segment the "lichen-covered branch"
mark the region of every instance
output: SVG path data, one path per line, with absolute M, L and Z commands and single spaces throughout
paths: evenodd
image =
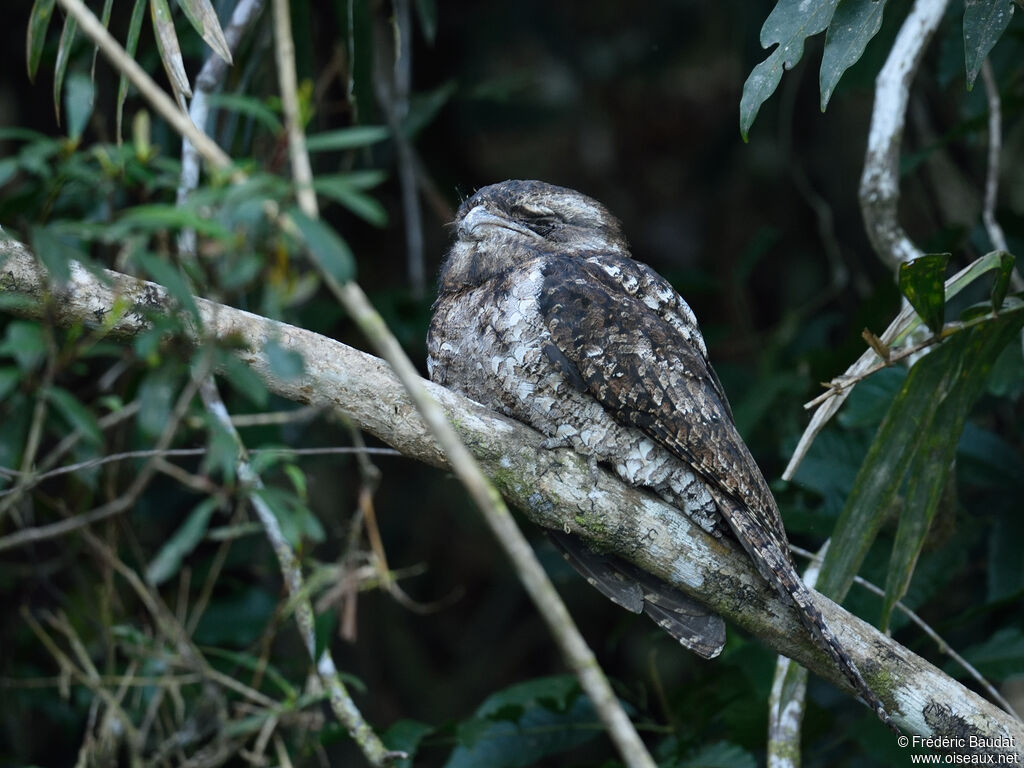
M 541 435 L 441 387 L 423 381 L 423 386 L 437 399 L 471 451 L 507 499 L 535 523 L 552 528 L 569 529 L 598 546 L 617 553 L 700 599 L 733 623 L 760 637 L 768 646 L 802 664 L 849 693 L 849 685 L 804 632 L 793 610 L 762 581 L 739 546 L 709 537 L 676 510 L 650 495 L 628 487 L 603 470 L 594 484 L 586 460 L 569 450 L 540 450 Z M 240 341 L 238 355 L 274 393 L 297 402 L 338 408 L 360 427 L 417 460 L 445 468 L 447 460 L 397 378 L 383 361 L 311 332 L 197 298 L 205 334 Z M 1024 725 L 877 630 L 819 595 L 815 601 L 861 671 L 906 733 L 962 739 L 966 745 L 971 737 L 997 740 L 982 752 L 1019 754 L 1024 742 Z M 165 312 L 173 311 L 173 303 L 159 286 L 112 272 L 108 287 L 74 264 L 70 283 L 52 295 L 39 264 L 19 242 L 0 243 L 0 292 L 24 294 L 36 300 L 21 312 L 63 324 L 94 323 L 110 311 L 117 295 L 130 306 L 162 307 Z M 262 349 L 270 339 L 304 356 L 307 369 L 302 377 L 285 381 L 274 374 Z M 112 326 L 111 335 L 129 338 L 147 328 L 146 315 L 132 309 Z M 997 746 L 1012 739 L 1015 747 Z
M 876 79 L 875 98 L 860 188 L 860 202 L 867 233 L 879 258 L 895 270 L 900 264 L 922 254 L 903 229 L 898 220 L 900 146 L 906 118 L 910 87 L 926 48 L 943 16 L 948 0 L 917 0 L 901 28 L 886 60 Z

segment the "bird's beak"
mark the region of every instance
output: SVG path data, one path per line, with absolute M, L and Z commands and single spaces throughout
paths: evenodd
M 457 223 L 458 237 L 473 240 L 480 240 L 484 238 L 489 228 L 499 228 L 513 231 L 528 237 L 538 237 L 537 233 L 504 217 L 491 213 L 482 205 L 476 205 L 467 212 Z

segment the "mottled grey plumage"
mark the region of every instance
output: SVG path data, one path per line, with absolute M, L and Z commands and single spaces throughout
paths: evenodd
M 796 606 L 802 621 L 867 702 L 886 721 L 884 709 L 824 621 L 792 563 L 779 511 L 763 476 L 735 428 L 724 392 L 707 358 L 707 351 L 692 311 L 670 284 L 647 266 L 632 260 L 616 219 L 602 205 L 576 191 L 534 181 L 509 181 L 481 189 L 459 208 L 456 239 L 443 266 L 428 339 L 428 366 L 432 379 L 538 429 L 553 444 L 567 445 L 612 469 L 627 483 L 653 490 L 714 536 L 732 535 L 743 545 L 763 577 Z M 560 546 L 585 577 L 608 597 L 635 612 L 644 610 L 686 646 L 706 656 L 716 655 L 724 638 L 721 621 L 679 592 L 622 561 L 591 552 L 577 542 L 562 540 Z

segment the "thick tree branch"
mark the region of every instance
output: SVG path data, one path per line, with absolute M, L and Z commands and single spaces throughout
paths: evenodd
M 532 521 L 546 527 L 572 530 L 599 547 L 618 553 L 706 603 L 735 624 L 760 637 L 771 648 L 799 662 L 849 693 L 849 685 L 806 635 L 792 609 L 759 578 L 745 554 L 732 542 L 712 539 L 672 507 L 602 471 L 595 484 L 585 459 L 568 450 L 540 450 L 540 435 L 443 388 L 424 382 L 502 493 Z M 358 425 L 411 457 L 444 468 L 446 459 L 394 374 L 383 361 L 311 332 L 197 298 L 204 334 L 240 342 L 239 358 L 249 365 L 275 394 L 295 401 L 338 408 Z M 819 595 L 816 600 L 830 625 L 903 730 L 916 735 L 949 737 L 967 753 L 970 737 L 997 740 L 980 752 L 1023 754 L 1024 726 L 885 635 Z M 173 312 L 173 303 L 161 287 L 110 271 L 110 287 L 74 264 L 69 285 L 51 291 L 36 260 L 19 242 L 0 242 L 0 291 L 18 293 L 36 300 L 20 311 L 29 316 L 46 316 L 63 325 L 94 324 L 112 309 L 116 297 L 131 308 L 112 326 L 111 335 L 129 338 L 148 327 L 142 307 Z M 304 356 L 307 370 L 301 378 L 284 381 L 274 374 L 262 350 L 270 339 Z

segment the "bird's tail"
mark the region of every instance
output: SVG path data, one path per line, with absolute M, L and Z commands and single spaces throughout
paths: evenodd
M 746 515 L 728 515 L 729 522 L 735 527 L 739 525 L 745 529 L 739 536 L 762 577 L 772 584 L 783 598 L 793 604 L 802 623 L 809 632 L 817 645 L 822 649 L 850 682 L 863 700 L 894 733 L 901 733 L 888 714 L 883 704 L 865 680 L 851 658 L 827 624 L 810 591 L 801 578 L 786 551 L 780 549 L 778 542 L 766 536 L 754 525 L 744 526 Z

